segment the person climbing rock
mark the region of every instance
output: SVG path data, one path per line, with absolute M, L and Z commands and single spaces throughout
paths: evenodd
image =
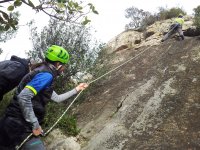
M 0 102 L 3 98 L 3 95 L 15 88 L 20 82 L 23 77 L 29 72 L 29 65 L 30 61 L 31 60 L 22 58 L 12 55 L 14 56 L 11 56 L 10 60 L 1 61 L 0 64 Z
M 9 149 L 13 149 L 22 142 L 29 135 L 33 132 L 33 136 L 23 145 L 22 150 L 44 150 L 45 146 L 39 137 L 43 132 L 41 125 L 44 120 L 45 112 L 45 107 L 47 103 L 51 100 L 58 102 L 61 102 L 83 90 L 88 87 L 88 83 L 81 83 L 76 87 L 70 91 L 60 95 L 57 95 L 53 90 L 53 85 L 54 79 L 64 71 L 64 66 L 69 60 L 69 55 L 67 51 L 62 47 L 55 45 L 51 45 L 47 50 L 45 54 L 45 61 L 39 64 L 35 65 L 36 67 L 24 77 L 18 86 L 14 95 L 10 103 L 6 109 L 4 115 L 0 120 L 0 149 L 8 148 Z
M 162 42 L 164 42 L 166 40 L 172 35 L 177 32 L 178 32 L 178 33 L 182 40 L 184 40 L 184 35 L 182 30 L 182 26 L 184 23 L 183 14 L 179 14 L 177 18 L 175 19 L 175 23 L 170 26 L 169 32 L 165 35 L 161 41 Z

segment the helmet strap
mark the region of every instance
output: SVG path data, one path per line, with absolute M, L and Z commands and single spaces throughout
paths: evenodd
M 58 70 L 64 65 L 60 65 L 55 69 Z
M 62 75 L 63 73 L 64 72 L 60 70 L 63 65 L 60 65 L 56 68 L 58 75 Z

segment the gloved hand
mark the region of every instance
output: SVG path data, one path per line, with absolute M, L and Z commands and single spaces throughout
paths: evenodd
M 77 91 L 78 92 L 80 91 L 83 90 L 89 86 L 87 83 L 81 83 L 75 88 Z

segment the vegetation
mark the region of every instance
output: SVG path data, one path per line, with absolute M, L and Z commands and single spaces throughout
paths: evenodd
M 42 12 L 47 15 L 52 19 L 59 21 L 64 21 L 69 23 L 73 23 L 85 25 L 91 21 L 88 17 L 88 15 L 92 13 L 95 14 L 99 14 L 92 3 L 87 4 L 82 1 L 77 2 L 73 0 L 44 0 L 40 1 L 24 0 L 2 0 L 4 1 L 0 1 L 0 8 L 1 6 L 0 15 L 0 42 L 5 42 L 5 41 L 10 39 L 15 35 L 16 31 L 18 28 L 19 15 L 20 9 L 19 12 L 16 12 L 16 8 L 21 8 L 24 4 L 37 12 Z M 0 54 L 1 54 L 3 50 L 1 48 Z
M 58 104 L 53 102 L 50 102 L 47 107 L 47 112 L 48 112 L 45 117 L 43 127 L 44 131 L 47 131 L 57 120 L 62 114 L 65 110 L 67 108 L 66 103 L 62 103 Z M 58 123 L 56 127 L 56 128 L 60 128 L 63 132 L 64 133 L 68 135 L 76 136 L 80 131 L 80 129 L 78 129 L 75 116 L 71 115 L 68 115 L 69 113 L 63 116 L 63 117 Z
M 57 21 L 52 18 L 49 22 L 48 26 L 44 27 L 39 33 L 36 26 L 35 28 L 33 22 L 30 26 L 31 34 L 31 39 L 34 46 L 32 50 L 28 52 L 29 57 L 33 59 L 36 62 L 40 62 L 44 60 L 44 53 L 49 46 L 54 44 L 59 45 L 67 49 L 70 55 L 70 62 L 66 65 L 66 69 L 62 76 L 57 78 L 54 86 L 56 92 L 61 93 L 65 92 L 71 89 L 75 86 L 71 81 L 70 83 L 70 77 L 76 75 L 77 72 L 90 72 L 92 67 L 96 64 L 96 59 L 99 55 L 99 51 L 102 49 L 103 45 L 96 40 L 92 39 L 91 28 L 83 25 L 69 24 L 63 21 Z M 65 109 L 68 103 L 56 104 L 52 102 L 47 107 L 47 112 L 44 123 L 44 128 L 48 129 L 60 116 Z M 78 134 L 79 130 L 76 126 L 76 120 L 74 116 L 65 115 L 59 123 L 58 126 L 60 128 L 67 134 L 74 135 Z M 85 97 L 83 96 L 80 98 L 82 99 Z
M 28 55 L 37 62 L 40 61 L 44 60 L 44 51 L 51 45 L 56 44 L 54 45 L 59 45 L 67 49 L 70 55 L 70 62 L 66 65 L 66 69 L 63 75 L 60 80 L 61 84 L 58 84 L 54 86 L 59 87 L 61 86 L 59 85 L 65 85 L 69 80 L 71 76 L 75 76 L 77 72 L 84 72 L 88 70 L 93 64 L 97 56 L 100 49 L 98 41 L 92 39 L 92 35 L 90 33 L 91 29 L 88 27 L 81 25 L 72 24 L 68 24 L 65 22 L 58 22 L 54 20 L 50 20 L 49 25 L 45 27 L 44 28 L 40 33 L 37 32 L 37 28 L 35 27 L 31 27 L 31 29 L 32 41 L 34 46 L 33 50 L 29 51 Z M 66 82 L 63 84 L 63 80 L 64 81 Z M 59 90 L 58 88 L 56 89 Z
M 5 42 L 5 41 L 10 39 L 15 35 L 18 28 L 18 27 L 17 23 L 14 27 L 14 30 L 13 28 L 9 28 L 9 26 L 5 26 L 4 24 L 0 23 L 0 38 L 0 42 Z M 13 18 L 17 21 L 18 21 L 19 14 L 17 11 L 16 13 L 12 13 L 10 14 L 12 17 Z M 1 16 L 0 18 L 0 22 L 1 22 Z M 1 49 L 0 53 L 0 55 L 2 51 Z
M 200 5 L 195 8 L 194 9 L 194 14 L 195 12 L 194 17 L 194 24 L 199 30 L 200 28 Z
M 44 60 L 44 52 L 50 45 L 54 44 L 62 46 L 68 50 L 71 56 L 69 65 L 66 66 L 66 70 L 62 76 L 58 78 L 56 84 L 55 83 L 56 92 L 61 93 L 71 89 L 74 87 L 74 84 L 70 82 L 70 77 L 76 75 L 77 72 L 89 72 L 96 78 L 107 72 L 107 68 L 106 68 L 101 64 L 105 63 L 105 51 L 99 51 L 104 48 L 104 44 L 100 44 L 96 41 L 92 40 L 92 37 L 90 33 L 90 27 L 83 26 L 91 21 L 86 17 L 90 12 L 98 14 L 94 6 L 90 3 L 84 6 L 82 2 L 78 3 L 73 1 L 59 0 L 55 1 L 49 0 L 40 1 L 40 4 L 36 5 L 30 0 L 9 0 L 12 4 L 8 7 L 9 13 L 0 10 L 0 20 L 1 24 L 0 29 L 0 42 L 10 38 L 18 27 L 18 19 L 19 15 L 13 12 L 15 8 L 19 7 L 23 4 L 27 5 L 37 11 L 41 11 L 50 16 L 50 20 L 48 26 L 44 27 L 40 33 L 37 31 L 37 27 L 34 27 L 32 23 L 30 26 L 31 32 L 31 39 L 34 46 L 32 50 L 28 52 L 28 55 L 37 62 Z M 178 8 L 173 8 L 169 10 L 160 7 L 160 12 L 157 14 L 152 14 L 149 12 L 133 7 L 126 9 L 126 18 L 130 18 L 131 22 L 126 25 L 126 29 L 146 28 L 149 25 L 153 24 L 156 20 L 161 19 L 168 19 L 171 17 L 176 17 L 180 13 L 186 14 L 182 9 Z M 60 116 L 66 108 L 68 104 L 67 102 L 61 104 L 57 104 L 52 102 L 47 105 L 47 114 L 46 114 L 43 126 L 44 130 L 49 129 L 53 124 Z M 77 128 L 76 122 L 76 118 L 71 115 L 65 115 L 59 123 L 57 127 L 61 129 L 69 135 L 76 135 L 79 133 L 80 129 Z M 4 99 L 1 103 L 1 111 L 4 110 L 7 105 L 12 97 L 13 96 L 9 93 Z M 86 8 L 89 7 L 89 11 L 84 13 L 84 8 Z M 5 0 L 0 2 L 0 5 L 4 3 L 9 2 Z M 81 100 L 88 95 L 84 94 L 81 96 Z M 52 12 L 51 14 L 47 10 L 47 8 L 50 8 Z M 96 84 L 92 84 L 92 87 L 95 89 Z
M 45 117 L 43 127 L 46 132 L 52 125 L 53 125 L 66 109 L 69 104 L 73 100 L 74 96 L 65 102 L 63 103 L 58 103 L 50 102 L 47 107 L 47 113 Z M 75 136 L 80 132 L 81 129 L 78 128 L 77 125 L 76 117 L 73 115 L 71 115 L 70 109 L 65 116 L 60 120 L 56 127 L 60 128 L 64 134 Z M 107 70 L 103 64 L 103 60 L 105 59 L 106 55 L 104 47 L 104 44 L 100 44 L 99 46 L 101 50 L 99 53 L 97 58 L 96 58 L 94 63 L 92 67 L 88 70 L 94 77 L 95 78 L 97 78 L 107 72 Z M 91 90 L 93 91 L 97 85 L 96 83 L 92 83 L 89 88 L 84 91 L 78 98 L 76 102 L 75 100 L 75 104 L 80 103 L 86 98 L 87 98 L 89 94 L 90 96 Z M 74 85 L 69 82 L 67 85 L 68 89 L 68 90 L 73 88 L 71 87 L 74 87 Z M 60 81 L 64 81 L 62 80 L 57 80 Z
M 164 20 L 169 19 L 175 17 L 177 17 L 181 12 L 184 16 L 186 13 L 182 8 L 174 7 L 170 9 L 165 8 L 161 7 L 159 8 L 159 12 L 156 14 L 151 14 L 150 12 L 139 9 L 135 7 L 131 7 L 125 10 L 125 16 L 126 18 L 130 18 L 132 20 L 127 24 L 125 26 L 125 30 L 133 29 L 137 29 L 139 31 L 143 31 L 147 28 L 146 27 L 154 23 L 155 21 L 160 20 Z
M 106 48 L 105 49 L 105 44 L 101 45 L 101 51 L 99 51 L 98 56 L 95 61 L 93 66 L 90 68 L 89 72 L 91 73 L 94 78 L 98 78 L 107 72 L 108 72 L 109 68 L 108 64 L 107 66 L 106 63 L 106 62 L 111 60 L 113 58 L 111 58 L 112 56 L 111 55 L 107 55 Z M 92 86 L 96 84 L 94 82 L 94 84 Z
M 6 10 L 8 11 L 0 10 L 0 42 L 9 39 L 18 28 L 18 21 L 19 17 L 18 13 L 15 13 L 15 8 L 19 7 L 23 4 L 27 5 L 31 8 L 38 12 L 41 11 L 50 16 L 49 25 L 45 27 L 40 33 L 37 31 L 37 27 L 33 27 L 33 22 L 30 23 L 31 37 L 32 42 L 34 46 L 32 50 L 27 54 L 37 62 L 44 60 L 44 52 L 49 46 L 54 44 L 62 46 L 66 48 L 69 52 L 71 57 L 70 60 L 70 64 L 65 68 L 67 68 L 63 75 L 57 79 L 55 86 L 58 93 L 65 92 L 75 86 L 73 83 L 69 82 L 70 76 L 74 75 L 78 72 L 87 71 L 94 63 L 100 49 L 99 43 L 95 40 L 93 40 L 90 31 L 90 27 L 83 26 L 90 22 L 87 16 L 90 13 L 98 14 L 94 6 L 90 3 L 85 5 L 81 0 L 79 3 L 71 0 L 67 1 L 63 0 L 46 0 L 40 1 L 40 3 L 36 5 L 30 0 L 5 0 L 0 2 L 0 7 L 5 7 L 4 4 L 10 4 Z M 66 108 L 66 103 L 56 104 L 52 102 L 47 107 L 47 113 L 45 118 L 43 128 L 47 129 L 59 118 L 62 113 Z M 74 116 L 70 115 L 65 115 L 59 123 L 58 126 L 60 128 L 66 133 L 70 135 L 77 135 L 80 131 L 76 125 L 76 120 Z M 13 96 L 10 92 L 1 102 L 1 115 L 9 103 Z M 0 49 L 1 54 L 2 49 Z
M 160 7 L 159 10 L 158 17 L 159 15 L 159 20 L 163 20 L 170 19 L 176 17 L 180 14 L 186 15 L 186 13 L 183 9 L 178 7 L 174 7 L 169 9 L 162 7 Z
M 130 18 L 131 20 L 131 22 L 125 26 L 125 27 L 126 30 L 131 29 L 135 29 L 143 26 L 147 23 L 144 21 L 148 19 L 147 18 L 151 16 L 151 13 L 149 12 L 147 12 L 141 9 L 139 9 L 135 7 L 131 7 L 125 10 L 125 16 L 126 18 Z
M 6 31 L 10 28 L 16 29 L 16 25 L 18 24 L 18 19 L 12 16 L 10 12 L 12 12 L 17 8 L 22 6 L 22 4 L 25 5 L 29 6 L 29 7 L 37 12 L 42 12 L 49 16 L 50 18 L 58 20 L 61 20 L 72 23 L 78 23 L 82 22 L 82 24 L 86 24 L 90 21 L 87 16 L 90 13 L 98 14 L 98 13 L 95 8 L 91 3 L 86 4 L 81 1 L 80 2 L 76 2 L 72 0 L 46 0 L 38 1 L 37 5 L 36 2 L 32 2 L 31 0 L 2 0 L 4 1 L 0 1 L 0 7 L 5 7 L 9 4 L 8 8 L 7 6 L 7 11 L 0 10 L 0 25 L 1 23 Z
M 99 51 L 98 56 L 95 60 L 94 64 L 93 65 L 88 71 L 93 77 L 93 81 L 95 80 L 97 81 L 90 84 L 89 88 L 88 88 L 81 94 L 77 100 L 78 103 L 80 103 L 89 97 L 91 96 L 89 95 L 99 92 L 95 89 L 100 86 L 106 81 L 108 81 L 104 79 L 110 78 L 108 77 L 110 76 L 106 76 L 102 77 L 102 75 L 106 74 L 110 70 L 111 70 L 110 66 L 106 63 L 113 59 L 113 55 L 107 55 L 107 50 L 105 44 L 100 45 L 100 47 L 101 51 Z M 96 80 L 97 78 L 99 80 Z M 102 78 L 99 78 L 100 77 Z

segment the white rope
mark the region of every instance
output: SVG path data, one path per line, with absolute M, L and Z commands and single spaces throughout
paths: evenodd
M 79 96 L 82 92 L 84 90 L 80 90 L 82 91 L 78 93 L 78 94 L 74 99 L 63 113 L 53 125 L 44 135 L 45 136 L 53 129 L 62 118 L 73 104 L 75 101 Z
M 16 150 L 19 150 L 24 144 L 33 134 L 32 132 L 31 134 L 29 134 L 26 138 L 20 145 L 15 147 Z
M 90 84 L 97 81 L 98 80 L 109 74 L 114 71 L 126 64 L 132 60 L 135 59 L 149 49 L 151 47 L 149 47 L 144 50 L 140 52 L 140 53 L 133 57 L 128 60 L 120 65 L 111 70 L 99 77 L 95 79 L 88 83 L 89 84 Z M 74 99 L 63 113 L 52 126 L 48 131 L 47 129 L 47 132 L 42 135 L 45 136 L 58 124 L 58 123 L 66 113 L 76 100 L 83 91 L 82 89 Z M 16 150 L 19 150 L 23 145 L 33 134 L 32 132 L 19 146 L 16 146 Z

